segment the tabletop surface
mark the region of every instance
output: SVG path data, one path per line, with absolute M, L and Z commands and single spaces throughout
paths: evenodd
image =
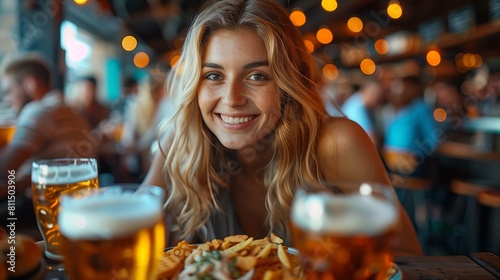
M 426 280 L 465 279 L 482 280 L 497 279 L 494 275 L 475 262 L 470 258 L 466 256 L 423 256 L 419 257 L 413 256 L 407 257 L 396 257 L 395 261 L 402 271 L 404 280 Z
M 395 258 L 395 262 L 401 270 L 403 274 L 403 280 L 458 280 L 462 279 L 467 280 L 490 280 L 499 279 L 472 259 L 466 256 L 401 256 Z M 47 271 L 45 278 L 47 280 L 67 280 L 63 272 Z M 500 260 L 500 257 L 490 253 L 486 253 L 496 259 Z

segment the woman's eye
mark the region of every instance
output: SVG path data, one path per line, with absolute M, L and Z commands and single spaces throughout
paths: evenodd
M 258 81 L 267 80 L 267 76 L 259 73 L 254 73 L 249 76 L 249 79 L 252 80 Z
M 221 80 L 222 78 L 223 77 L 219 74 L 215 73 L 209 73 L 205 75 L 205 78 L 209 80 Z

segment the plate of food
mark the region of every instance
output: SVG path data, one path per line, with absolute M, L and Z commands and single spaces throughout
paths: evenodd
M 236 235 L 200 244 L 190 244 L 185 241 L 179 242 L 175 247 L 167 249 L 161 260 L 159 268 L 160 274 L 158 279 L 226 279 L 230 280 L 277 279 L 302 279 L 302 270 L 300 257 L 295 249 L 283 245 L 283 240 L 272 233 L 270 236 L 260 239 L 255 239 L 246 235 Z
M 174 279 L 217 279 L 238 280 L 305 279 L 300 256 L 297 249 L 283 245 L 283 240 L 272 233 L 270 236 L 262 239 L 255 239 L 246 235 L 236 235 L 227 237 L 223 240 L 215 239 L 209 242 L 198 244 L 190 244 L 185 241 L 181 241 L 174 247 L 167 248 L 161 260 L 159 280 Z M 387 274 L 387 280 L 402 280 L 402 272 L 394 262 Z

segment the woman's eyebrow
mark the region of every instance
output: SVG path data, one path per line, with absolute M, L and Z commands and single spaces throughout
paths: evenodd
M 267 66 L 269 65 L 268 61 L 257 61 L 255 62 L 254 62 L 247 64 L 242 68 L 244 69 L 248 69 L 257 67 L 262 66 Z
M 202 66 L 203 67 L 215 68 L 219 69 L 223 69 L 224 68 L 220 65 L 215 63 L 206 62 L 208 63 L 203 63 Z
M 252 62 L 247 64 L 243 66 L 243 69 L 248 69 L 257 67 L 262 66 L 267 66 L 269 65 L 268 61 L 255 61 L 257 62 Z M 202 67 L 206 67 L 219 69 L 223 69 L 224 68 L 220 65 L 215 63 L 207 62 L 202 64 Z

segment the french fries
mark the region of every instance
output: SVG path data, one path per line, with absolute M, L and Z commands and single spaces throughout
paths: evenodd
M 193 252 L 219 250 L 223 256 L 233 260 L 238 270 L 243 275 L 254 268 L 254 273 L 252 280 L 261 280 L 302 279 L 302 269 L 299 256 L 289 252 L 287 247 L 282 244 L 283 240 L 274 234 L 261 239 L 255 239 L 246 235 L 236 235 L 227 237 L 223 240 L 217 239 L 199 245 L 189 244 L 185 241 L 179 242 L 177 246 L 167 251 L 164 255 L 160 264 L 159 280 L 172 279 L 176 279 L 184 268 L 186 260 Z

